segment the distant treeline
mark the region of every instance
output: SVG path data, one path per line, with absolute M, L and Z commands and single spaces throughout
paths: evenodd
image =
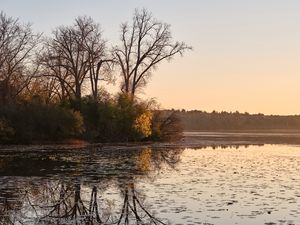
M 218 112 L 214 111 L 210 113 L 208 112 L 195 110 L 189 111 L 181 110 L 180 112 L 179 110 L 175 112 L 180 119 L 182 123 L 183 129 L 187 131 L 204 131 L 227 130 L 300 130 L 300 115 L 296 115 L 284 116 L 274 115 L 254 114 L 235 112 Z

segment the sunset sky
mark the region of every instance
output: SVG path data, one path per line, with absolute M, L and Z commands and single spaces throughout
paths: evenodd
M 216 110 L 237 111 L 254 113 L 261 112 L 267 114 L 300 114 L 300 0 L 200 0 L 111 0 L 107 1 L 95 0 L 53 0 L 49 1 L 33 0 L 1 0 L 0 9 L 10 16 L 17 17 L 23 22 L 32 22 L 34 30 L 48 34 L 57 26 L 72 24 L 75 17 L 82 15 L 91 16 L 95 21 L 100 23 L 110 46 L 118 43 L 120 23 L 130 20 L 135 8 L 145 8 L 152 12 L 155 17 L 170 24 L 173 35 L 176 40 L 181 40 L 192 46 L 194 50 L 183 57 L 177 57 L 169 63 L 166 62 L 160 65 L 143 94 L 146 98 L 155 97 L 163 108 L 196 109 L 209 111 Z

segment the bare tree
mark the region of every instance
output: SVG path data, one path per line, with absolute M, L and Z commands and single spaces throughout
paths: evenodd
M 153 18 L 151 13 L 144 9 L 140 11 L 136 10 L 133 17 L 132 24 L 125 23 L 121 25 L 121 45 L 115 47 L 114 52 L 121 70 L 121 74 L 123 82 L 121 87 L 122 91 L 133 96 L 135 95 L 137 89 L 145 85 L 149 77 L 158 64 L 164 60 L 169 60 L 178 54 L 182 55 L 186 51 L 192 49 L 183 42 L 174 42 L 170 30 L 170 25 L 159 21 Z
M 46 76 L 40 76 L 41 72 L 39 71 L 33 78 L 28 86 L 27 85 L 24 91 L 23 90 L 22 98 L 26 100 L 31 100 L 36 98 L 46 104 L 63 101 L 62 100 L 61 92 L 60 87 L 60 83 L 54 78 Z
M 67 63 L 67 60 L 63 59 L 63 55 L 59 49 L 55 48 L 50 44 L 50 40 L 45 41 L 44 51 L 39 56 L 39 63 L 42 65 L 37 76 L 35 76 L 39 79 L 43 79 L 46 83 L 47 82 L 53 83 L 53 89 L 48 92 L 55 92 L 51 95 L 57 95 L 59 99 L 63 102 L 69 98 L 75 96 L 74 81 L 73 77 L 70 72 L 66 67 Z
M 92 94 L 93 98 L 97 101 L 99 96 L 99 81 L 104 81 L 109 82 L 113 81 L 112 72 L 112 68 L 114 63 L 114 59 L 112 57 L 108 56 L 106 46 L 106 42 L 103 40 L 101 35 L 93 35 L 86 44 L 85 47 L 89 55 L 89 75 Z
M 6 16 L 3 12 L 0 12 L 0 100 L 2 103 L 6 103 L 12 100 L 15 100 L 18 96 L 30 82 L 33 74 L 36 70 L 33 66 L 32 56 L 33 50 L 38 45 L 41 34 L 34 34 L 30 24 L 21 24 L 18 19 Z
M 74 96 L 77 100 L 81 98 L 84 85 L 86 80 L 89 79 L 93 96 L 96 98 L 98 97 L 98 80 L 106 80 L 104 74 L 101 78 L 100 74 L 102 71 L 106 73 L 109 69 L 106 67 L 111 60 L 106 56 L 106 49 L 105 44 L 99 24 L 95 23 L 90 17 L 77 17 L 73 26 L 62 26 L 56 29 L 53 33 L 53 39 L 47 42 L 46 53 L 43 58 L 44 64 L 53 71 L 48 75 L 55 77 L 60 82 L 62 95 L 66 94 L 70 97 Z

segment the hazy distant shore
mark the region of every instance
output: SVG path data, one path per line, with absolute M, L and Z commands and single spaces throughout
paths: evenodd
M 214 111 L 210 113 L 208 112 L 197 110 L 186 111 L 184 110 L 173 110 L 180 119 L 182 123 L 183 129 L 186 131 L 221 131 L 226 132 L 257 132 L 255 131 L 271 133 L 272 132 L 288 132 L 294 133 L 300 132 L 300 115 L 265 115 L 261 113 L 255 114 L 243 113 L 237 112 L 224 112 L 226 111 L 218 112 Z

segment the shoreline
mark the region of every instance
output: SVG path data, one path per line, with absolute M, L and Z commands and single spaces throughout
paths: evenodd
M 263 145 L 268 144 L 275 145 L 300 145 L 300 133 L 261 133 L 231 132 L 233 133 L 225 132 L 192 132 L 183 132 L 183 137 L 181 140 L 172 142 L 147 141 L 143 142 L 117 142 L 95 143 L 85 141 L 77 139 L 72 139 L 59 142 L 36 142 L 32 144 L 12 144 L 0 145 L 0 150 L 15 148 L 22 150 L 33 148 L 33 150 L 37 149 L 66 150 L 80 150 L 78 149 L 87 150 L 93 150 L 97 151 L 102 150 L 125 149 L 136 148 L 150 148 L 154 149 L 159 148 L 167 149 L 174 148 L 195 148 L 214 147 L 232 147 L 256 145 Z

